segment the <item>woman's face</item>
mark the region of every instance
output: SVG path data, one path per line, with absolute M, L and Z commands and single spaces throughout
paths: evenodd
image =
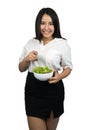
M 46 14 L 45 13 L 42 17 L 40 26 L 40 30 L 43 37 L 43 38 L 47 38 L 48 39 L 53 38 L 54 28 L 54 26 L 52 20 L 50 16 Z

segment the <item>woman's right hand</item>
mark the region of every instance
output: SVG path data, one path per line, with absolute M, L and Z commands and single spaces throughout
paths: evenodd
M 31 61 L 33 61 L 37 60 L 38 56 L 37 58 L 38 55 L 38 52 L 34 50 L 30 52 L 23 60 L 23 62 L 22 60 L 19 64 L 19 70 L 22 72 L 26 71 L 29 65 L 30 60 Z
M 30 52 L 25 58 L 26 62 L 33 61 L 37 60 L 38 56 L 37 58 L 38 54 L 38 52 L 34 50 Z

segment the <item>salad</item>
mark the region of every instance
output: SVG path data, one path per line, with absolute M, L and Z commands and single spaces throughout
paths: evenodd
M 52 72 L 52 68 L 51 70 L 48 66 L 43 67 L 41 66 L 37 66 L 39 67 L 35 67 L 33 70 L 33 72 L 41 74 L 49 73 Z

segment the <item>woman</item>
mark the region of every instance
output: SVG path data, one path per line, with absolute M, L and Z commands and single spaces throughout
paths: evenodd
M 19 66 L 19 70 L 22 72 L 26 71 L 28 68 L 28 74 L 26 79 L 25 90 L 25 106 L 28 123 L 30 130 L 56 130 L 57 125 L 59 120 L 59 118 L 64 112 L 64 103 L 63 105 L 64 99 L 64 85 L 62 79 L 68 76 L 71 72 L 72 68 L 71 55 L 71 51 L 66 39 L 62 38 L 60 31 L 59 19 L 56 13 L 53 9 L 49 8 L 44 8 L 39 11 L 39 12 L 36 19 L 36 37 L 28 41 L 23 50 L 22 54 L 20 58 Z M 54 74 L 53 77 L 49 78 L 48 81 L 40 81 L 35 78 L 32 72 L 33 72 L 33 68 L 37 66 L 47 66 L 54 70 Z

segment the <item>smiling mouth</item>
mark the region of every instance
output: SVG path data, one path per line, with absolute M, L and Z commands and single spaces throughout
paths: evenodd
M 43 31 L 45 30 L 41 31 L 45 34 L 50 34 L 52 32 L 50 31 Z

